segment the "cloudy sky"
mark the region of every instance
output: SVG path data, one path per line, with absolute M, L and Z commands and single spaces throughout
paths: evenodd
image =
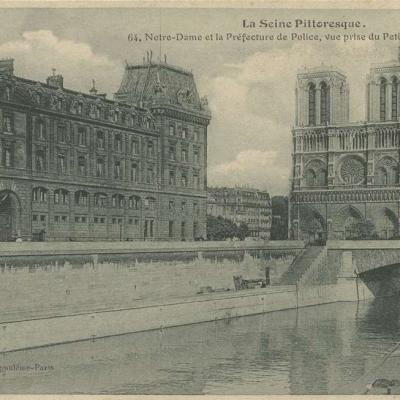
M 269 41 L 249 43 L 205 40 L 197 42 L 163 42 L 161 52 L 167 54 L 169 63 L 193 70 L 200 95 L 207 95 L 213 116 L 209 130 L 209 185 L 227 185 L 244 184 L 268 190 L 274 195 L 287 193 L 291 158 L 291 129 L 294 119 L 294 90 L 297 71 L 305 66 L 334 65 L 346 72 L 350 86 L 351 120 L 363 120 L 365 107 L 365 79 L 371 64 L 396 58 L 398 42 L 392 40 L 339 42 L 317 41 Z M 242 19 L 257 20 L 262 19 L 291 21 L 297 18 L 325 20 L 360 20 L 365 27 L 355 32 L 360 33 L 398 33 L 400 12 L 394 11 L 286 10 L 251 9 L 107 9 L 2 9 L 0 15 L 0 57 L 15 57 L 15 73 L 20 76 L 42 81 L 51 73 L 51 68 L 64 75 L 65 87 L 88 92 L 92 79 L 96 79 L 98 89 L 112 95 L 118 88 L 123 72 L 125 60 L 131 63 L 141 63 L 146 51 L 152 49 L 154 54 L 159 55 L 159 42 L 128 42 L 128 33 L 161 33 L 205 34 L 218 32 L 225 36 L 227 32 L 238 33 L 246 31 L 242 26 Z M 291 33 L 295 30 L 257 28 L 250 33 L 264 34 Z M 343 30 L 330 28 L 329 32 L 343 34 Z M 316 33 L 315 29 L 297 32 Z M 328 32 L 320 30 L 320 35 Z

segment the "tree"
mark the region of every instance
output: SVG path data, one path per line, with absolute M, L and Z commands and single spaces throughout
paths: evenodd
M 375 226 L 371 220 L 366 220 L 364 221 L 354 221 L 349 227 L 350 234 L 349 239 L 352 240 L 367 240 L 378 239 L 379 237 L 376 231 L 376 230 Z
M 230 220 L 220 216 L 214 217 L 216 216 L 207 215 L 207 240 L 224 240 L 236 237 L 242 240 L 249 234 L 249 230 L 247 224 L 240 224 L 239 226 Z

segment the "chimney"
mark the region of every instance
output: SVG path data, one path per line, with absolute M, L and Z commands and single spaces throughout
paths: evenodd
M 47 83 L 50 87 L 51 86 L 58 88 L 63 88 L 63 76 L 58 74 L 57 76 L 56 73 L 56 69 L 54 68 L 52 69 L 53 73 L 53 74 L 47 78 Z
M 97 90 L 95 86 L 95 81 L 93 78 L 92 83 L 92 87 L 89 91 L 90 94 L 94 96 L 97 94 Z
M 14 59 L 10 59 L 0 59 L 0 75 L 4 75 L 13 76 L 14 74 Z

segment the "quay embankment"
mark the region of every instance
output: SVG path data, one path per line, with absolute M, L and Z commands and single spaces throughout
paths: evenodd
M 263 242 L 151 243 L 16 243 L 0 245 L 0 353 L 28 348 L 176 326 L 346 300 L 355 300 L 367 296 L 353 275 L 344 276 L 339 262 L 338 273 L 329 273 L 327 247 L 321 247 L 311 260 L 303 242 Z M 238 291 L 235 285 L 234 276 L 249 282 L 268 282 L 267 286 Z

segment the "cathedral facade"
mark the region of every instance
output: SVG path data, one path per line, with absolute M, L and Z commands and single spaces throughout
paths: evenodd
M 366 88 L 366 121 L 361 123 L 349 123 L 349 92 L 346 76 L 335 68 L 322 67 L 300 72 L 297 77 L 295 126 L 292 131 L 293 143 L 290 199 L 289 206 L 290 220 L 289 232 L 290 238 L 307 240 L 344 239 L 357 239 L 361 226 L 368 227 L 370 235 L 385 239 L 397 237 L 399 233 L 400 201 L 399 169 L 400 155 L 400 58 L 399 59 L 372 67 L 367 77 Z
M 150 57 L 141 65 L 127 65 L 120 86 L 112 101 L 96 90 L 94 83 L 89 93 L 81 93 L 65 88 L 63 77 L 52 72 L 45 83 L 18 77 L 14 74 L 13 60 L 0 60 L 0 241 L 21 239 L 27 240 L 191 240 L 206 236 L 206 201 L 207 129 L 210 119 L 210 113 L 205 99 L 200 99 L 192 73 L 164 62 L 153 63 Z

